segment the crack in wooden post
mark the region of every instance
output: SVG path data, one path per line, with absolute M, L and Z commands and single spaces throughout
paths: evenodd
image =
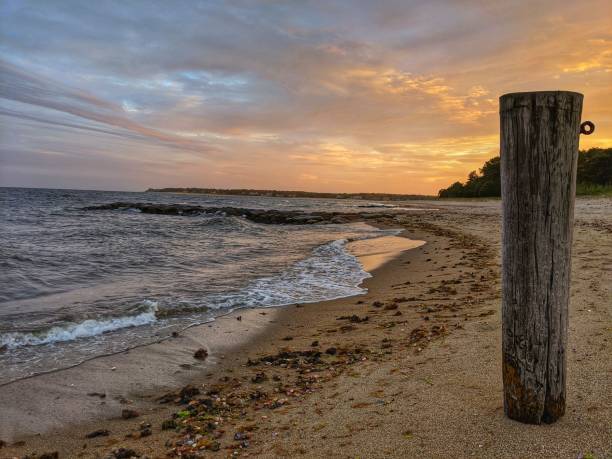
M 566 395 L 566 357 L 571 251 L 578 151 L 583 95 L 574 92 L 552 91 L 505 94 L 500 99 L 500 130 L 503 223 L 502 236 L 502 369 L 504 389 L 504 411 L 509 418 L 530 424 L 553 423 L 564 414 Z

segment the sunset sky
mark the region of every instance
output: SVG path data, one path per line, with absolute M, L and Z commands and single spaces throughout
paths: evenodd
M 608 1 L 356 1 L 72 1 L 39 1 L 4 0 L 0 2 L 0 186 L 141 190 L 149 187 L 186 186 L 352 192 L 359 191 L 432 194 L 482 165 L 483 161 L 498 154 L 498 97 L 506 92 L 565 89 L 585 94 L 583 118 L 596 122 L 596 134 L 581 138 L 581 148 L 612 145 L 612 3 Z

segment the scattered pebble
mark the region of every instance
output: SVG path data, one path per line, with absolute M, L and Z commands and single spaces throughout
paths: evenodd
M 109 430 L 104 429 L 100 429 L 89 433 L 84 437 L 90 439 L 103 436 L 109 436 L 110 433 Z
M 135 457 L 140 457 L 140 454 L 131 449 L 125 448 L 118 448 L 120 449 L 113 450 L 112 453 L 115 459 L 129 459 Z
M 194 354 L 194 358 L 198 360 L 205 360 L 208 356 L 208 352 L 206 349 L 203 348 L 197 349 Z
M 140 416 L 140 413 L 133 409 L 127 409 L 127 408 L 122 410 L 121 417 L 124 419 L 130 419 L 135 418 Z

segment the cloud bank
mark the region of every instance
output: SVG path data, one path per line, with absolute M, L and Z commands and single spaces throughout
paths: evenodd
M 452 2 L 403 1 L 363 2 L 310 1 L 298 2 L 209 1 L 145 2 L 38 2 L 9 0 L 1 5 L 0 16 L 0 185 L 141 189 L 150 186 L 258 187 L 323 191 L 363 191 L 431 193 L 464 176 L 498 151 L 498 97 L 505 92 L 563 88 L 585 93 L 585 118 L 593 119 L 599 128 L 596 137 L 583 139 L 582 147 L 612 144 L 612 31 L 612 9 L 607 2 L 562 2 L 542 1 L 488 5 L 476 0 Z

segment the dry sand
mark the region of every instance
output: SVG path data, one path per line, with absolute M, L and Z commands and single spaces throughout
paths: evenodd
M 501 398 L 499 262 L 500 218 L 498 201 L 436 201 L 437 212 L 415 212 L 395 221 L 381 220 L 380 225 L 406 228 L 405 236 L 427 243 L 402 253 L 374 271 L 374 277 L 366 280 L 367 295 L 301 306 L 237 312 L 211 324 L 190 329 L 177 338 L 122 354 L 96 359 L 77 367 L 0 387 L 0 439 L 9 443 L 0 449 L 0 457 L 18 457 L 57 451 L 60 457 L 105 457 L 122 447 L 152 458 L 195 449 L 188 442 L 193 439 L 202 457 L 372 457 L 530 457 L 612 457 L 612 199 L 578 199 L 574 241 L 568 365 L 568 409 L 566 415 L 554 425 L 528 426 L 504 418 Z M 208 399 L 215 407 L 210 417 L 199 402 L 191 402 L 200 419 L 190 415 L 178 420 L 181 431 L 161 430 L 161 423 L 190 405 L 157 402 L 158 395 L 189 382 L 202 392 L 194 400 Z M 291 364 L 279 366 L 278 351 L 323 351 L 311 364 L 306 357 L 285 360 Z M 193 359 L 193 351 L 205 346 L 211 354 L 203 364 Z M 127 407 L 141 413 L 136 419 L 120 420 L 121 410 Z M 85 434 L 101 429 L 109 430 L 109 435 L 85 440 Z M 410 206 L 432 207 L 432 202 L 410 202 Z M 139 438 L 148 429 L 140 425 L 150 423 L 152 435 Z M 106 398 L 85 395 L 90 392 L 106 393 Z M 382 250 L 387 261 L 392 250 Z M 272 355 L 267 364 L 259 358 Z

